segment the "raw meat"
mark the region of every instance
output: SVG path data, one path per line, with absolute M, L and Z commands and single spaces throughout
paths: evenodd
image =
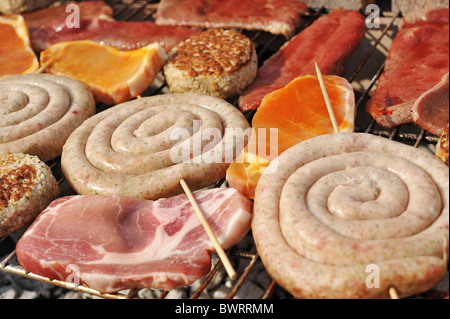
M 60 28 L 51 23 L 36 29 L 31 32 L 31 41 L 34 50 L 39 51 L 45 50 L 52 45 L 60 42 L 80 40 L 89 40 L 121 50 L 135 50 L 155 42 L 159 42 L 162 47 L 168 52 L 180 42 L 195 34 L 201 33 L 196 29 L 191 29 L 186 27 L 170 26 L 160 26 L 148 21 L 141 22 L 135 21 L 130 22 L 126 21 L 85 20 L 84 20 L 81 20 L 79 29 L 71 29 L 66 27 Z
M 386 66 L 374 95 L 366 105 L 366 109 L 381 126 L 391 129 L 400 125 L 413 123 L 413 105 L 424 93 L 436 86 L 449 71 L 449 9 L 428 9 L 412 13 L 403 19 L 401 29 L 395 38 L 390 49 L 386 62 Z
M 33 73 L 39 69 L 39 63 L 37 57 L 31 48 L 28 31 L 24 19 L 19 15 L 15 15 L 13 16 L 0 16 L 0 77 L 7 74 L 12 74 Z
M 228 169 L 226 178 L 230 186 L 235 188 L 248 197 L 254 199 L 255 191 L 262 174 L 270 163 L 283 152 L 301 142 L 316 136 L 333 133 L 333 127 L 317 77 L 309 75 L 297 78 L 284 87 L 265 96 L 252 120 L 253 131 L 248 144 Z M 333 106 L 334 113 L 341 132 L 353 132 L 356 112 L 355 98 L 353 88 L 347 80 L 341 77 L 325 75 L 324 80 L 330 100 Z M 276 129 L 278 138 L 274 139 L 271 133 L 271 129 Z
M 30 11 L 42 8 L 51 4 L 58 0 L 35 0 L 31 1 L 27 0 L 4 0 L 0 2 L 0 13 L 9 14 L 19 14 L 23 12 Z
M 256 79 L 241 96 L 239 100 L 241 111 L 257 110 L 264 96 L 283 87 L 296 78 L 305 75 L 316 75 L 315 64 L 316 61 L 324 75 L 340 75 L 346 62 L 356 48 L 360 45 L 366 30 L 364 17 L 359 12 L 337 9 L 319 19 L 287 43 L 259 69 Z
M 55 200 L 36 220 L 17 243 L 16 251 L 19 263 L 27 270 L 40 275 L 59 280 L 76 279 L 94 289 L 110 293 L 125 289 L 146 287 L 162 289 L 169 289 L 190 284 L 206 275 L 210 271 L 211 263 L 209 252 L 214 251 L 213 246 L 199 219 L 185 195 L 154 201 L 135 199 L 124 195 L 109 197 L 91 195 L 66 197 Z M 195 193 L 194 195 L 224 249 L 228 249 L 241 240 L 250 228 L 252 214 L 250 201 L 232 189 L 214 189 Z
M 312 138 L 294 146 L 273 160 L 260 179 L 256 191 L 252 232 L 259 255 L 266 269 L 273 279 L 297 298 L 360 299 L 389 298 L 389 288 L 395 287 L 400 297 L 412 296 L 429 290 L 442 280 L 447 271 L 449 224 L 449 171 L 447 166 L 428 152 L 381 137 L 363 133 L 333 133 Z M 368 285 L 368 266 L 375 266 L 379 285 Z
M 309 13 L 308 7 L 302 1 L 286 0 L 254 0 L 250 1 L 234 0 L 161 0 L 156 13 L 156 23 L 162 25 L 175 25 L 190 26 L 204 28 L 237 28 L 251 30 L 261 30 L 277 34 L 282 34 L 289 39 L 301 23 L 301 16 Z
M 415 103 L 413 107 L 413 116 L 415 123 L 416 123 L 426 130 L 438 136 L 441 136 L 449 121 L 449 73 L 447 73 L 439 83 L 433 88 L 423 94 Z
M 96 101 L 111 105 L 123 103 L 142 93 L 151 85 L 167 59 L 165 51 L 157 42 L 137 50 L 127 51 L 122 51 L 90 41 L 70 41 L 56 44 L 41 53 L 40 60 L 43 65 L 49 63 L 46 72 L 69 77 L 76 79 L 88 86 L 92 92 Z
M 85 1 L 83 2 L 71 2 L 64 5 L 56 6 L 51 7 L 27 13 L 22 14 L 26 22 L 28 28 L 30 32 L 35 29 L 51 23 L 56 27 L 57 23 L 59 28 L 65 27 L 66 20 L 71 13 L 70 9 L 67 13 L 66 9 L 69 4 L 76 4 L 80 11 L 80 18 L 84 20 L 92 20 L 103 19 L 112 20 L 113 13 L 113 9 L 104 2 L 102 1 Z

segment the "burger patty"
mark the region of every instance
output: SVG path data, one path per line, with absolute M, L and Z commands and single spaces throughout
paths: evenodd
M 59 195 L 59 187 L 49 167 L 36 156 L 20 153 L 8 153 L 0 155 L 0 237 L 5 236 L 19 229 L 24 227 L 28 224 Z

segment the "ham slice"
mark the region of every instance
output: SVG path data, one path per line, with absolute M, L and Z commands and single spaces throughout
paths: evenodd
M 111 197 L 88 195 L 67 197 L 55 200 L 38 217 L 17 243 L 16 250 L 18 261 L 23 268 L 36 274 L 58 280 L 78 279 L 80 283 L 104 293 L 111 293 L 126 289 L 147 287 L 167 290 L 191 284 L 196 280 L 206 275 L 211 270 L 211 258 L 209 253 L 215 249 L 186 196 L 182 195 L 156 201 L 141 200 L 122 195 Z M 233 189 L 215 189 L 193 193 L 223 248 L 228 249 L 240 241 L 250 228 L 252 212 L 251 202 Z
M 256 110 L 265 96 L 285 86 L 297 77 L 316 74 L 315 67 L 316 61 L 324 75 L 341 75 L 347 60 L 362 41 L 366 30 L 364 17 L 358 12 L 338 9 L 320 18 L 298 35 L 288 42 L 259 69 L 256 79 L 241 96 L 239 100 L 240 107 L 242 111 Z
M 118 104 L 127 101 L 143 92 L 151 85 L 167 59 L 167 55 L 159 43 L 154 43 L 140 49 L 131 51 L 122 51 L 90 41 L 71 41 L 56 44 L 41 53 L 41 64 L 50 63 L 45 72 L 75 78 L 90 88 L 96 101 L 108 104 Z
M 401 125 L 414 123 L 413 112 L 413 106 L 422 95 L 436 86 L 449 71 L 449 9 L 424 9 L 407 15 L 402 21 L 400 30 L 393 42 L 388 55 L 384 72 L 380 78 L 378 86 L 372 98 L 367 102 L 366 109 L 380 126 L 390 129 Z
M 68 28 L 64 26 L 60 28 L 58 22 L 56 25 L 51 23 L 31 31 L 31 40 L 34 50 L 39 51 L 45 50 L 52 45 L 60 42 L 82 40 L 88 40 L 96 42 L 100 44 L 110 46 L 120 50 L 134 50 L 139 49 L 151 43 L 157 42 L 168 52 L 177 44 L 195 34 L 200 33 L 200 30 L 185 27 L 156 25 L 155 23 L 148 21 L 117 21 L 95 20 L 81 20 L 80 24 L 80 28 L 74 29 Z
M 204 28 L 234 28 L 252 30 L 260 30 L 269 32 L 275 34 L 281 34 L 288 38 L 292 37 L 296 30 L 301 24 L 301 16 L 309 14 L 309 10 L 306 4 L 300 1 L 294 0 L 254 0 L 250 1 L 234 0 L 161 0 L 158 6 L 156 14 L 155 23 L 162 25 L 173 25 L 188 26 Z
M 447 73 L 439 83 L 433 88 L 423 94 L 415 103 L 413 107 L 413 116 L 415 123 L 419 125 L 426 130 L 438 136 L 441 136 L 449 121 L 449 73 Z

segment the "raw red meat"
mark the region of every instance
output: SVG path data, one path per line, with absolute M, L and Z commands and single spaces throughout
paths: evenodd
M 287 43 L 260 68 L 254 82 L 241 96 L 239 100 L 241 111 L 257 110 L 264 96 L 283 87 L 299 76 L 310 75 L 315 75 L 315 61 L 324 75 L 340 75 L 347 60 L 362 41 L 366 30 L 364 17 L 358 12 L 338 9 L 320 18 L 302 32 Z
M 205 28 L 235 28 L 251 30 L 261 30 L 277 34 L 282 34 L 289 39 L 301 23 L 301 16 L 309 13 L 309 9 L 305 3 L 295 0 L 212 0 L 161 0 L 157 8 L 155 23 L 163 25 L 178 25 Z
M 195 34 L 200 33 L 200 30 L 174 26 L 160 26 L 148 21 L 144 22 L 111 21 L 99 20 L 81 20 L 80 28 L 76 29 L 71 29 L 50 23 L 45 26 L 31 31 L 30 35 L 33 49 L 37 51 L 42 51 L 57 43 L 66 41 L 89 40 L 121 50 L 136 50 L 155 42 L 159 42 L 164 49 L 168 52 L 177 44 Z
M 16 248 L 17 258 L 23 268 L 33 273 L 54 279 L 65 280 L 72 279 L 104 293 L 110 293 L 125 289 L 146 287 L 162 289 L 170 289 L 191 284 L 196 280 L 206 275 L 211 270 L 211 259 L 208 252 L 215 250 L 209 238 L 186 196 L 182 195 L 157 201 L 151 201 L 131 198 L 123 195 L 110 197 L 87 195 L 60 198 L 51 203 L 39 216 L 18 242 Z M 233 189 L 215 189 L 193 193 L 223 248 L 228 249 L 241 240 L 250 228 L 252 212 L 250 201 Z
M 57 24 L 61 27 L 65 26 L 66 20 L 72 12 L 66 12 L 66 9 L 69 4 L 76 4 L 80 10 L 80 18 L 84 20 L 109 19 L 108 20 L 112 19 L 113 13 L 113 9 L 104 2 L 102 1 L 87 1 L 83 2 L 71 2 L 63 5 L 55 6 L 22 14 L 30 31 L 50 23 Z
M 391 129 L 400 125 L 413 123 L 413 105 L 424 93 L 436 86 L 449 71 L 449 9 L 428 9 L 412 13 L 404 18 L 402 27 L 393 42 L 386 61 L 385 68 L 374 95 L 366 105 L 366 109 L 381 126 Z

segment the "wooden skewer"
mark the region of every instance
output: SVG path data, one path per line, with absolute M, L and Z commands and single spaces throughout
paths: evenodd
M 335 133 L 339 133 L 340 131 L 339 126 L 336 119 L 331 103 L 329 96 L 326 89 L 322 74 L 317 64 L 318 63 L 315 63 L 316 71 L 317 75 L 321 88 L 328 110 L 332 123 Z
M 392 300 L 393 299 L 400 299 L 397 291 L 394 287 L 391 287 L 389 290 L 389 294 Z
M 194 197 L 189 187 L 183 178 L 182 180 L 181 178 L 180 183 L 183 188 L 200 220 L 209 237 L 213 244 L 229 276 L 232 280 L 236 279 L 237 275 L 228 257 L 218 241 L 215 235 L 197 202 Z
M 35 74 L 39 74 L 44 72 L 47 68 L 53 61 L 54 60 L 50 60 L 41 65 L 39 69 L 35 72 Z

